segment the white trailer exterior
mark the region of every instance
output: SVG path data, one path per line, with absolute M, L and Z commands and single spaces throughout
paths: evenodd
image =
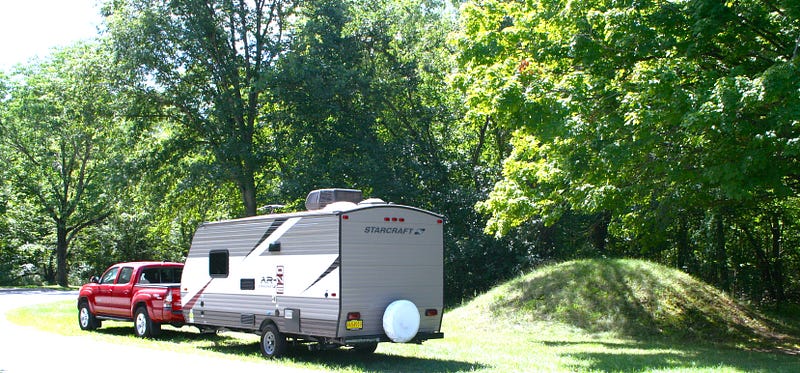
M 373 351 L 379 342 L 415 342 L 444 337 L 440 330 L 443 311 L 443 216 L 421 209 L 369 200 L 360 203 L 338 202 L 334 199 L 311 206 L 325 208 L 297 213 L 274 214 L 202 224 L 195 233 L 183 272 L 181 287 L 182 306 L 186 322 L 202 329 L 224 329 L 257 333 L 262 336 L 261 350 L 267 357 L 280 356 L 288 343 L 313 343 L 319 347 L 351 346 L 369 352 Z

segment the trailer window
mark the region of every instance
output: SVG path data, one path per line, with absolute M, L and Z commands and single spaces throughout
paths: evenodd
M 211 251 L 209 254 L 209 273 L 211 277 L 227 277 L 229 272 L 229 252 L 226 250 L 221 250 L 219 251 Z

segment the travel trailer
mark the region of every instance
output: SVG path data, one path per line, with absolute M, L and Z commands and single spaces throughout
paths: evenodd
M 325 189 L 311 192 L 306 199 L 307 211 L 264 215 L 202 224 L 195 233 L 182 275 L 181 290 L 182 308 L 186 322 L 206 331 L 227 330 L 256 333 L 261 336 L 261 352 L 269 358 L 283 355 L 290 344 L 308 344 L 310 348 L 332 348 L 349 346 L 358 351 L 372 353 L 380 342 L 419 343 L 428 339 L 444 338 L 441 329 L 443 309 L 443 216 L 418 208 L 387 203 L 379 199 L 362 199 L 362 191 L 347 189 Z

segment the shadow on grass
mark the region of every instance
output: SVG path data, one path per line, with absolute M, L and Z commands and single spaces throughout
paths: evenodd
M 224 334 L 203 333 L 191 332 L 185 330 L 165 329 L 156 337 L 152 339 L 158 341 L 165 343 L 179 344 L 184 343 L 213 343 L 216 345 L 224 345 L 228 344 L 235 345 L 244 342 L 236 337 Z M 122 325 L 104 326 L 92 332 L 105 335 L 136 338 L 132 324 L 128 325 Z M 255 350 L 258 351 L 258 346 L 255 344 Z
M 303 346 L 294 346 L 282 360 L 325 370 L 348 370 L 378 372 L 408 372 L 415 371 L 438 372 L 473 371 L 488 368 L 483 364 L 444 359 L 402 356 L 383 354 L 379 352 L 371 355 L 364 355 L 345 349 L 322 351 L 309 351 Z M 155 339 L 163 343 L 176 344 L 189 343 L 195 345 L 196 349 L 215 352 L 220 354 L 244 357 L 253 357 L 263 359 L 259 350 L 258 342 L 249 341 L 225 334 L 203 334 L 181 330 L 166 329 Z M 101 334 L 135 338 L 132 325 L 130 326 L 105 326 L 95 331 Z
M 542 343 L 551 347 L 569 349 L 561 353 L 579 361 L 570 369 L 575 370 L 632 372 L 662 370 L 705 369 L 717 369 L 730 368 L 741 371 L 756 372 L 800 372 L 800 360 L 795 356 L 714 346 L 680 346 L 676 343 L 653 343 L 641 342 L 619 343 L 547 341 Z M 576 352 L 571 348 L 577 345 L 602 345 L 606 351 L 592 351 Z
M 129 326 L 112 326 L 110 327 L 104 324 L 102 327 L 91 332 L 105 335 L 118 336 L 133 336 L 134 332 L 132 324 Z
M 403 356 L 383 354 L 379 352 L 372 354 L 365 355 L 346 349 L 341 349 L 321 351 L 309 351 L 303 346 L 297 346 L 291 348 L 283 360 L 290 361 L 298 364 L 315 366 L 316 368 L 328 370 L 348 370 L 378 372 L 440 372 L 473 371 L 487 368 L 486 365 L 453 360 Z M 199 348 L 225 354 L 231 354 L 261 357 L 258 343 L 238 343 L 240 344 L 207 346 Z
M 475 371 L 490 367 L 479 363 L 459 361 L 448 359 L 413 357 L 383 354 L 379 352 L 371 355 L 365 355 L 346 350 L 325 351 L 321 354 L 307 351 L 302 351 L 294 355 L 294 359 L 309 362 L 317 363 L 344 369 L 349 368 L 356 368 L 366 371 L 389 372 L 436 372 Z

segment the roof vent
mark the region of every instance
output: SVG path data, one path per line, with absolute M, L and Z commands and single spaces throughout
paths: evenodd
M 385 201 L 379 198 L 369 198 L 367 199 L 362 201 L 358 203 L 359 206 L 370 205 L 383 205 L 387 204 Z
M 351 189 L 343 189 L 333 188 L 331 189 L 321 189 L 312 191 L 308 194 L 305 205 L 308 210 L 317 210 L 322 209 L 327 205 L 336 202 L 349 202 L 357 204 L 363 200 L 362 191 Z

